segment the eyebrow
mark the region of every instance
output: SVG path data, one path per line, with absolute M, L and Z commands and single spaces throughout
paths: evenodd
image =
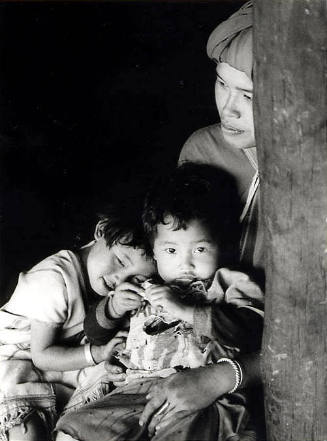
M 129 264 L 131 264 L 132 266 L 133 263 L 130 257 L 127 253 L 122 253 L 121 257 L 123 261 L 124 260 L 127 260 Z
M 206 243 L 211 244 L 212 242 L 211 240 L 204 238 L 192 242 L 192 244 L 202 243 Z M 178 243 L 177 242 L 167 241 L 158 241 L 159 245 L 178 245 Z
M 249 89 L 237 87 L 234 88 L 236 89 L 243 92 L 249 93 L 253 93 L 253 89 Z M 226 82 L 217 72 L 217 77 L 223 82 L 225 83 Z

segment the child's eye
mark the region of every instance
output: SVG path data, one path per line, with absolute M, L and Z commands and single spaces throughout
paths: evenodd
M 117 256 L 116 255 L 116 260 L 118 264 L 122 267 L 125 267 L 125 265 L 121 259 Z
M 176 249 L 172 248 L 168 248 L 164 250 L 169 254 L 175 254 L 176 253 Z
M 197 247 L 195 251 L 195 252 L 199 253 L 203 253 L 207 250 L 206 249 L 205 247 Z

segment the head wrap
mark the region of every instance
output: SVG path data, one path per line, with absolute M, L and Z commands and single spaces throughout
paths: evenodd
M 210 35 L 207 45 L 207 50 L 208 56 L 218 62 L 225 62 L 237 69 L 246 73 L 250 79 L 252 79 L 253 57 L 252 31 L 253 23 L 253 10 L 252 1 L 249 1 L 240 8 L 237 12 L 232 15 L 225 21 L 218 25 Z

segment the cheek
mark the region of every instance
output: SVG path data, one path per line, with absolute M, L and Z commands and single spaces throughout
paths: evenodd
M 224 106 L 225 101 L 226 103 L 226 99 L 225 95 L 227 95 L 223 93 L 220 86 L 216 84 L 215 89 L 215 98 L 216 104 L 219 114 L 221 114 Z
M 219 254 L 218 252 L 214 252 L 209 256 L 207 257 L 203 263 L 203 266 L 208 268 L 209 272 L 210 271 L 217 269 L 219 265 Z
M 250 101 L 243 104 L 243 117 L 245 121 L 246 121 L 248 126 L 251 131 L 254 131 L 254 126 L 253 109 L 253 105 L 252 101 Z
M 174 267 L 169 259 L 161 258 L 156 261 L 157 265 L 157 270 L 160 276 L 164 278 L 166 280 L 167 275 L 171 274 L 173 272 L 174 268 Z
M 215 94 L 216 104 L 218 111 L 219 114 L 221 114 L 221 111 L 223 107 L 223 103 L 222 105 L 223 99 L 222 94 L 221 94 L 218 86 L 216 84 L 215 90 Z
M 157 268 L 164 271 L 166 267 L 167 267 L 169 266 L 169 262 L 165 261 L 167 260 L 161 256 L 161 257 L 156 259 L 156 262 Z
M 100 263 L 99 261 L 98 268 L 98 272 L 107 275 L 116 272 L 118 272 L 121 267 L 118 267 L 111 259 L 108 259 L 104 260 Z

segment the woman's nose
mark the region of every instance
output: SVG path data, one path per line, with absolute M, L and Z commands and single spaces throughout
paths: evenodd
M 222 111 L 222 115 L 221 115 L 223 120 L 226 119 L 231 116 L 235 118 L 240 118 L 241 113 L 238 104 L 237 96 L 233 95 L 234 94 L 229 94 L 223 107 Z

